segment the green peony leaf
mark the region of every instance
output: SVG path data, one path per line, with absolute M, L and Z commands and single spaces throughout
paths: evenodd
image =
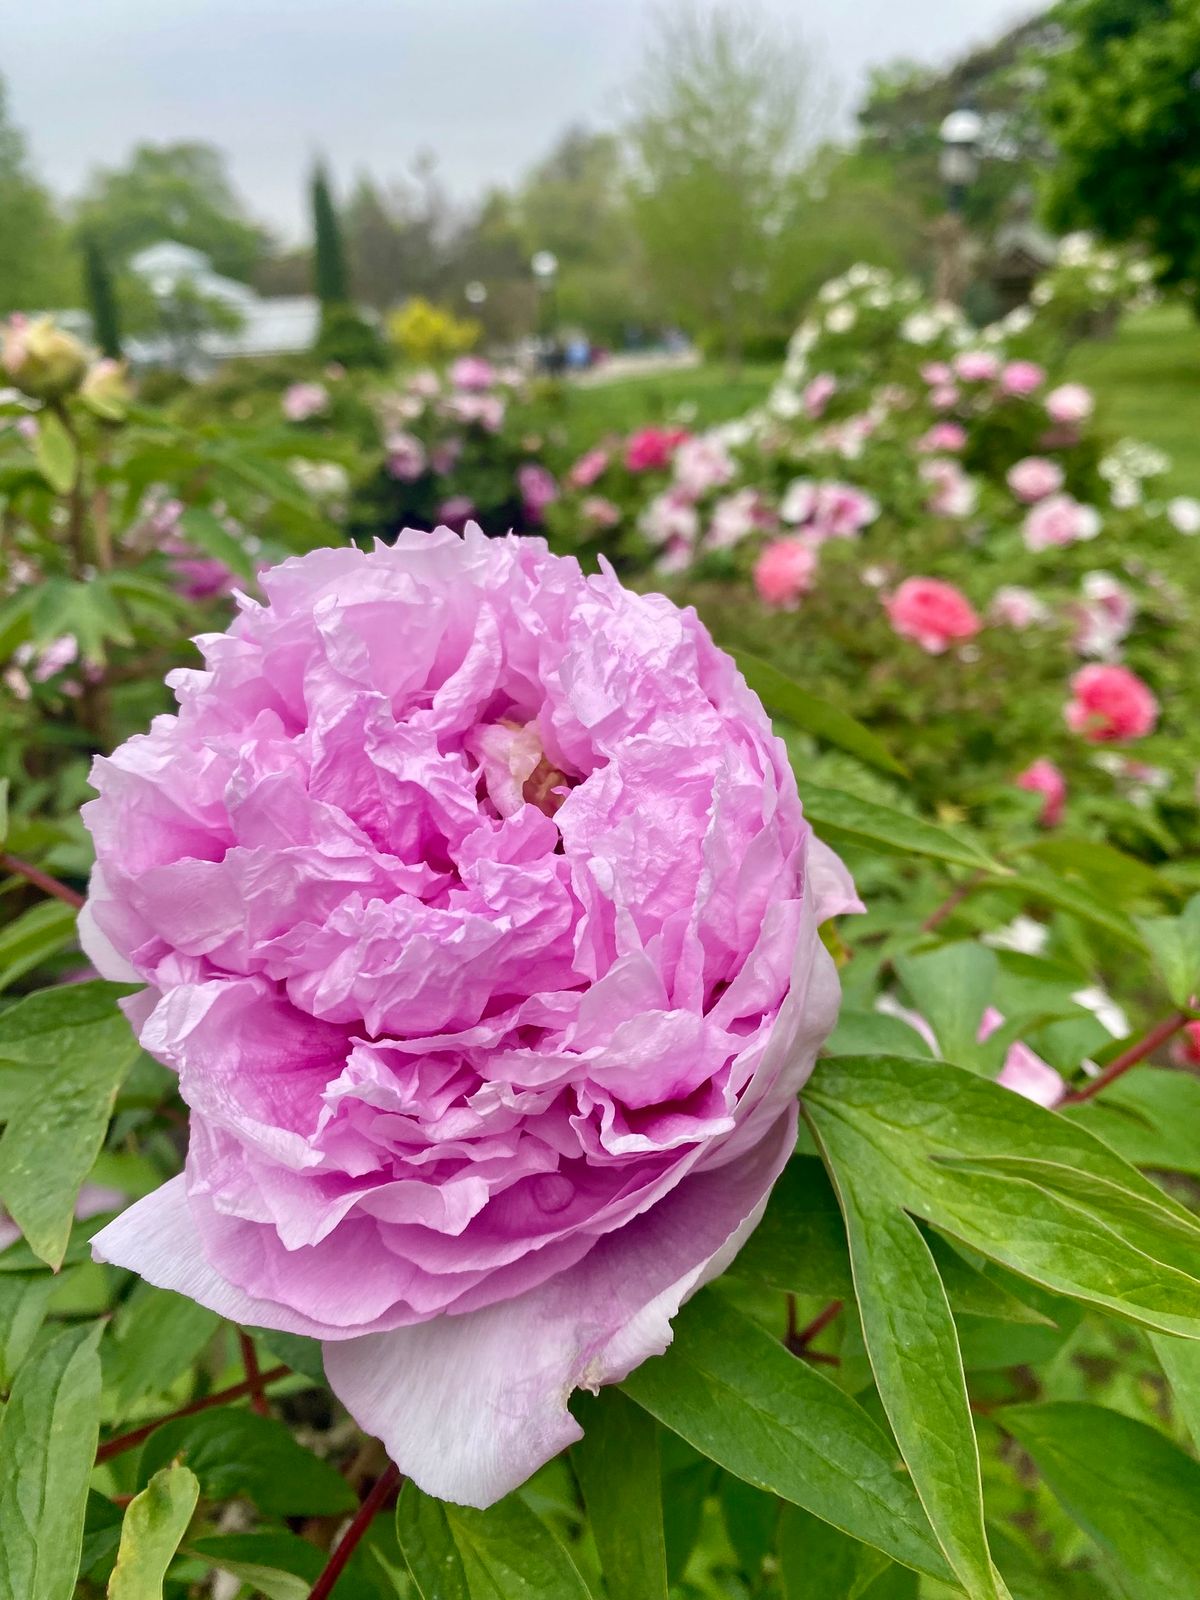
M 69 493 L 76 481 L 79 465 L 77 449 L 62 421 L 51 410 L 44 410 L 39 414 L 37 432 L 34 444 L 34 456 L 44 480 L 56 494 L 63 495 Z
M 590 1592 L 569 1554 L 550 1530 L 516 1494 L 482 1511 L 441 1502 L 424 1495 L 410 1482 L 404 1485 L 397 1507 L 397 1532 L 402 1550 L 421 1600 L 591 1600 Z
M 72 1600 L 80 1559 L 88 1488 L 99 1428 L 100 1364 L 97 1352 L 101 1324 L 61 1332 L 21 1368 L 0 1422 L 0 1600 Z
M 1151 953 L 1156 968 L 1172 1001 L 1181 1008 L 1188 1008 L 1200 988 L 1200 895 L 1194 895 L 1179 916 L 1171 918 L 1138 918 L 1136 924 Z
M 799 786 L 806 816 L 822 839 L 835 847 L 847 844 L 886 854 L 922 856 L 998 875 L 1006 873 L 971 837 L 849 793 L 802 781 Z
M 1135 1600 L 1163 1600 L 1195 1594 L 1200 1566 L 1200 1465 L 1156 1429 L 1117 1412 L 1085 1403 L 1060 1402 L 1006 1408 L 996 1415 L 1030 1455 L 1065 1510 L 1115 1559 Z
M 769 662 L 749 652 L 734 649 L 730 652 L 752 691 L 757 695 L 770 715 L 779 717 L 821 742 L 832 745 L 880 770 L 904 777 L 907 771 L 873 732 L 840 708 L 813 695 Z
M 618 1390 L 609 1386 L 594 1398 L 582 1392 L 573 1397 L 572 1406 L 584 1430 L 584 1438 L 571 1449 L 571 1458 L 583 1496 L 609 1594 L 616 1596 L 627 1594 L 645 1600 L 667 1600 L 667 1578 L 658 1431 L 653 1419 Z
M 799 1506 L 908 1566 L 944 1580 L 950 1573 L 908 1478 L 897 1469 L 895 1446 L 853 1399 L 708 1290 L 688 1303 L 674 1321 L 674 1340 L 664 1356 L 645 1362 L 624 1381 L 623 1389 L 664 1424 L 730 1472 Z
M 196 1509 L 200 1488 L 195 1475 L 184 1466 L 174 1465 L 159 1470 L 126 1509 L 116 1563 L 107 1587 L 108 1600 L 162 1600 L 164 1577 Z

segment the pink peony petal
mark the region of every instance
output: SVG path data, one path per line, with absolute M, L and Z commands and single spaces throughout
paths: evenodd
M 665 1350 L 671 1341 L 670 1321 L 685 1300 L 726 1267 L 760 1218 L 769 1191 L 795 1145 L 796 1111 L 790 1108 L 760 1145 L 731 1164 L 688 1177 L 669 1198 L 593 1249 L 578 1265 L 515 1300 L 476 1312 L 325 1346 L 325 1365 L 331 1386 L 363 1428 L 381 1439 L 395 1463 L 427 1493 L 457 1503 L 486 1507 L 510 1492 L 582 1433 L 566 1406 L 572 1390 L 619 1381 L 644 1360 Z

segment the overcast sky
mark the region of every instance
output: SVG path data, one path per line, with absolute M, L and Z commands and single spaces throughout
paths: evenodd
M 314 151 L 323 151 L 343 181 L 364 167 L 383 177 L 404 171 L 422 147 L 436 151 L 443 180 L 456 196 L 469 200 L 491 182 L 513 179 L 548 148 L 558 131 L 574 120 L 602 127 L 619 114 L 621 86 L 636 68 L 650 0 L 33 0 L 5 0 L 0 59 L 16 119 L 28 134 L 39 170 L 58 192 L 73 194 L 92 165 L 119 161 L 137 140 L 207 139 L 227 151 L 236 183 L 255 214 L 289 237 L 302 228 L 303 175 Z M 1023 0 L 760 0 L 801 27 L 835 85 L 844 113 L 852 109 L 869 67 L 905 55 L 938 64 L 1034 9 Z

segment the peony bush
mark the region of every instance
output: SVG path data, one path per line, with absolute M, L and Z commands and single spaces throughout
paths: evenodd
M 1059 362 L 1089 294 L 1099 311 L 1144 288 L 1133 271 L 1072 240 L 1038 303 L 983 331 L 871 267 L 824 288 L 765 407 L 703 433 L 642 420 L 563 460 L 554 401 L 476 357 L 365 380 L 333 369 L 228 373 L 161 410 L 52 323 L 9 328 L 0 414 L 0 888 L 0 1596 L 314 1600 L 795 1600 L 1190 1595 L 1196 1579 L 1200 940 L 1192 501 L 1163 493 L 1157 452 L 1105 434 L 1105 397 L 1065 381 Z

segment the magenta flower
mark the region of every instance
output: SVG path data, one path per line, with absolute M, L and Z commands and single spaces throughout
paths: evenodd
M 1040 794 L 1044 802 L 1038 818 L 1044 827 L 1055 827 L 1061 822 L 1065 806 L 1067 787 L 1063 774 L 1055 763 L 1046 758 L 1039 758 L 1017 776 L 1014 783 L 1024 791 Z
M 518 468 L 516 476 L 518 489 L 521 496 L 523 511 L 526 521 L 533 526 L 541 525 L 547 507 L 558 499 L 559 491 L 556 479 L 546 468 L 537 463 L 525 463 Z
M 1072 697 L 1064 711 L 1067 727 L 1095 744 L 1141 738 L 1152 732 L 1157 722 L 1159 708 L 1157 700 L 1145 682 L 1129 669 L 1121 665 L 1093 664 L 1081 669 L 1071 680 Z
M 428 460 L 425 448 L 421 440 L 409 432 L 399 431 L 389 435 L 385 441 L 386 465 L 389 475 L 401 481 L 410 482 L 419 478 L 426 469 Z
M 627 439 L 625 450 L 625 464 L 631 472 L 663 469 L 669 464 L 678 446 L 690 436 L 685 429 L 666 429 L 650 426 L 636 432 Z
M 805 387 L 802 394 L 802 400 L 806 413 L 810 419 L 817 419 L 822 416 L 830 400 L 838 388 L 837 379 L 830 373 L 819 373 Z
M 805 822 L 784 748 L 746 684 L 691 612 L 550 555 L 540 539 L 486 539 L 402 531 L 393 547 L 327 549 L 287 561 L 264 576 L 265 606 L 246 601 L 229 631 L 199 640 L 206 667 L 172 674 L 180 709 L 94 765 L 97 798 L 85 810 L 98 855 L 82 935 L 99 970 L 147 986 L 127 1007 L 145 1046 L 176 1070 L 191 1113 L 187 1168 L 100 1233 L 96 1253 L 238 1321 L 321 1338 L 332 1388 L 423 1489 L 446 1499 L 487 1506 L 580 1434 L 565 1404 L 572 1389 L 614 1382 L 669 1343 L 674 1311 L 737 1252 L 795 1144 L 798 1091 L 837 1013 L 838 978 L 816 930 L 823 917 L 858 906 L 848 875 Z
M 927 454 L 945 451 L 956 452 L 963 450 L 967 442 L 967 433 L 961 424 L 951 421 L 939 421 L 931 426 L 916 442 L 915 448 L 918 453 Z
M 954 373 L 960 380 L 970 382 L 991 382 L 999 376 L 1001 369 L 999 357 L 991 351 L 975 350 L 962 352 L 954 358 L 953 365 Z
M 1014 397 L 1024 398 L 1034 393 L 1046 380 L 1046 372 L 1041 366 L 1029 360 L 1014 360 L 1005 364 L 1000 373 L 1000 388 L 1004 394 Z
M 928 654 L 941 654 L 953 643 L 971 638 L 982 629 L 982 620 L 965 595 L 953 585 L 931 578 L 913 577 L 905 580 L 884 604 L 895 632 L 916 641 Z
M 953 458 L 932 457 L 922 462 L 919 469 L 920 477 L 932 487 L 926 505 L 933 514 L 960 517 L 971 515 L 976 506 L 979 492 L 977 484 Z

